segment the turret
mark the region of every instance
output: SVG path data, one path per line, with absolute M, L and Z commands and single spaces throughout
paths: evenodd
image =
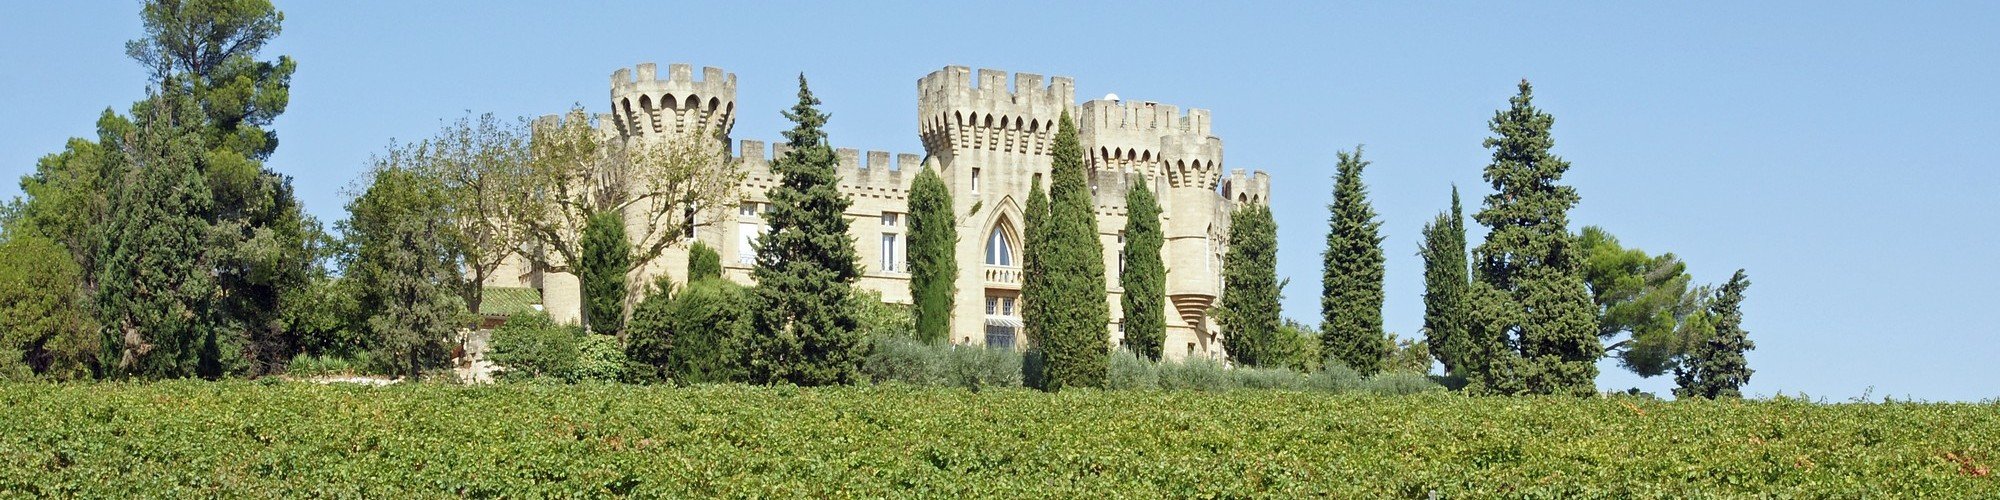
M 614 128 L 625 137 L 665 136 L 700 132 L 726 143 L 728 134 L 733 126 L 736 91 L 736 76 L 717 68 L 704 67 L 700 80 L 694 77 L 691 66 L 686 64 L 671 64 L 666 79 L 659 78 L 654 63 L 643 63 L 632 69 L 619 69 L 611 75 L 611 102 Z
M 1041 74 L 1015 73 L 1012 91 L 1008 88 L 1006 71 L 979 69 L 975 80 L 971 69 L 963 66 L 949 66 L 919 79 L 919 134 L 926 149 L 934 155 L 947 156 L 970 151 L 983 151 L 1046 156 L 1059 118 L 1064 110 L 1073 110 L 1074 86 L 1069 77 L 1052 77 L 1045 87 Z

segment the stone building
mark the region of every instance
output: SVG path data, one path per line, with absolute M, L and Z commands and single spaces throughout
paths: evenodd
M 1112 342 L 1122 342 L 1121 260 L 1126 188 L 1144 181 L 1160 198 L 1166 269 L 1166 357 L 1221 356 L 1220 330 L 1208 314 L 1221 293 L 1221 264 L 1231 211 L 1239 205 L 1268 203 L 1269 179 L 1265 172 L 1225 171 L 1222 142 L 1211 134 L 1209 111 L 1110 97 L 1077 103 L 1071 78 L 1016 73 L 1010 85 L 1006 72 L 949 65 L 918 79 L 917 129 L 925 154 L 837 149 L 842 190 L 854 201 L 847 213 L 864 272 L 857 286 L 878 291 L 886 302 L 910 303 L 905 257 L 907 192 L 919 168 L 935 169 L 948 183 L 958 215 L 958 291 L 950 340 L 960 344 L 1017 347 L 1025 345 L 1019 317 L 1023 211 L 1030 184 L 1039 177 L 1046 186 L 1051 165 L 1050 151 L 1059 118 L 1066 109 L 1076 121 L 1094 195 L 1108 281 Z M 599 124 L 627 140 L 684 140 L 679 133 L 703 127 L 722 131 L 725 143 L 736 112 L 735 75 L 706 67 L 698 80 L 689 65 L 671 64 L 663 77 L 652 63 L 612 73 L 610 95 L 613 112 L 599 117 Z M 742 139 L 730 156 L 746 175 L 739 186 L 738 207 L 698 219 L 692 236 L 722 253 L 726 278 L 748 284 L 754 255 L 751 243 L 766 228 L 760 216 L 770 207 L 764 193 L 777 182 L 768 163 L 784 153 L 784 145 Z M 546 310 L 560 322 L 580 318 L 579 287 L 573 274 L 538 272 L 517 264 L 496 274 L 489 286 L 538 290 Z M 648 283 L 662 273 L 684 283 L 687 245 L 678 245 L 631 279 L 634 284 Z M 765 104 L 775 111 L 791 102 Z

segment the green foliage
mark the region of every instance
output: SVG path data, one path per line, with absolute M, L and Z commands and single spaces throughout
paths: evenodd
M 381 366 L 366 352 L 359 352 L 351 356 L 331 355 L 317 355 L 300 353 L 287 363 L 285 374 L 295 377 L 346 376 L 365 375 L 380 375 L 386 373 L 380 370 Z
M 1106 385 L 1106 389 L 1119 390 L 1151 390 L 1159 388 L 1159 376 L 1155 362 L 1129 349 L 1119 349 L 1111 354 Z
M 914 331 L 918 339 L 928 342 L 941 343 L 949 339 L 958 274 L 956 248 L 958 241 L 952 198 L 942 178 L 932 169 L 925 167 L 917 175 L 911 186 L 908 199 L 908 254 L 911 292 L 914 306 Z
M 1971 474 L 1999 457 L 2000 411 L 1992 404 L 1809 404 L 1793 401 L 1744 402 L 1478 398 L 1432 393 L 1397 398 L 1274 391 L 1231 392 L 1077 391 L 1060 394 L 903 387 L 769 388 L 728 385 L 681 388 L 590 385 L 488 387 L 422 384 L 387 386 L 173 382 L 160 384 L 41 385 L 0 383 L 0 442 L 0 486 L 24 497 L 413 497 L 449 490 L 469 496 L 684 498 L 902 496 L 960 498 L 1012 495 L 1044 497 L 1238 498 L 1527 497 L 1539 498 L 1790 497 L 1821 498 L 1989 498 L 2000 494 L 2000 481 Z
M 1204 357 L 1192 357 L 1178 362 L 1170 361 L 1161 362 L 1156 365 L 1159 388 L 1166 390 L 1221 392 L 1236 388 L 1236 381 L 1229 370 L 1221 361 Z
M 1022 354 L 1011 349 L 933 343 L 906 337 L 877 337 L 863 369 L 873 382 L 973 389 L 1022 387 Z
M 83 379 L 91 376 L 102 348 L 99 328 L 89 309 L 81 287 L 83 272 L 65 249 L 54 240 L 9 227 L 0 238 L 0 366 L 17 366 L 20 375 L 34 374 L 53 379 Z M 13 378 L 0 373 L 0 379 Z
M 1313 372 L 1308 376 L 1307 385 L 1309 390 L 1334 393 L 1344 393 L 1362 390 L 1364 379 L 1360 374 L 1352 369 L 1337 363 L 1330 363 L 1322 369 Z
M 444 198 L 434 183 L 403 168 L 376 169 L 373 181 L 362 195 L 350 202 L 347 236 L 356 253 L 346 272 L 359 291 L 358 310 L 365 312 L 364 329 L 383 360 L 399 367 L 398 373 L 416 378 L 424 369 L 444 366 L 449 351 L 445 342 L 471 318 L 460 295 L 458 261 L 445 240 Z
M 1274 363 L 1266 366 L 1284 366 L 1303 373 L 1311 373 L 1319 371 L 1325 357 L 1317 329 L 1292 319 L 1285 319 L 1278 329 L 1273 346 Z
M 688 261 L 688 281 L 693 282 L 713 278 L 720 278 L 722 274 L 721 256 L 715 249 L 700 241 L 697 241 L 690 246 Z
M 1158 361 L 1165 347 L 1165 269 L 1161 254 L 1164 241 L 1160 218 L 1161 208 L 1146 182 L 1133 182 L 1126 195 L 1127 219 L 1124 231 L 1123 268 L 1120 277 L 1124 340 L 1125 346 L 1150 360 Z
M 801 74 L 797 104 L 784 115 L 796 125 L 785 133 L 790 149 L 772 165 L 781 180 L 766 192 L 774 207 L 765 217 L 771 228 L 760 240 L 754 275 L 757 306 L 753 313 L 754 337 L 749 367 L 752 380 L 763 383 L 789 383 L 806 386 L 855 383 L 861 380 L 860 364 L 869 346 L 857 320 L 852 304 L 852 284 L 861 275 L 844 211 L 853 202 L 838 190 L 837 161 L 822 129 L 827 120 Z
M 578 371 L 582 355 L 583 333 L 576 328 L 557 324 L 544 312 L 516 313 L 491 333 L 487 358 L 502 368 L 500 375 L 503 379 L 520 380 L 535 378 L 567 378 Z
M 694 282 L 678 292 L 669 293 L 663 285 L 635 308 L 633 320 L 628 329 L 627 354 L 633 361 L 654 368 L 651 379 L 669 379 L 682 384 L 733 382 L 746 382 L 748 375 L 746 368 L 752 300 L 749 289 L 727 280 L 712 278 Z
M 1035 176 L 1031 180 L 1022 229 L 1024 237 L 1022 256 L 1021 314 L 1028 345 L 1024 360 L 1024 379 L 1027 387 L 1047 390 L 1046 358 L 1043 351 L 1050 308 L 1055 299 L 1047 280 L 1047 274 L 1041 262 L 1050 242 L 1048 215 L 1049 200 L 1042 186 L 1040 176 Z
M 1423 240 L 1419 253 L 1424 262 L 1425 294 L 1424 334 L 1431 352 L 1443 366 L 1446 374 L 1460 374 L 1462 360 L 1472 355 L 1473 343 L 1469 330 L 1472 320 L 1465 229 L 1458 190 L 1453 186 L 1450 212 L 1439 215 L 1422 229 Z
M 1389 354 L 1385 361 L 1384 372 L 1395 371 L 1408 372 L 1422 374 L 1429 372 L 1433 360 L 1430 350 L 1428 340 L 1402 339 L 1392 333 L 1385 341 L 1389 346 Z
M 1436 391 L 1444 391 L 1445 388 L 1421 372 L 1405 371 L 1386 371 L 1369 378 L 1362 383 L 1360 388 L 1370 393 L 1382 395 L 1405 395 Z
M 1613 344 L 1608 350 L 1628 369 L 1645 378 L 1667 373 L 1690 349 L 1710 335 L 1705 299 L 1707 290 L 1689 287 L 1692 276 L 1686 272 L 1686 265 L 1671 253 L 1649 257 L 1643 250 L 1623 247 L 1614 236 L 1596 226 L 1587 226 L 1582 231 L 1578 243 L 1585 256 L 1584 268 L 1585 280 L 1598 311 L 1599 338 L 1610 341 L 1625 333 L 1629 339 Z
M 908 305 L 884 302 L 879 291 L 864 289 L 856 289 L 850 299 L 857 323 L 856 331 L 866 338 L 897 337 L 914 338 L 913 308 Z
M 1381 246 L 1380 223 L 1370 202 L 1361 175 L 1369 163 L 1361 158 L 1359 147 L 1353 153 L 1339 152 L 1333 202 L 1330 206 L 1330 227 L 1323 256 L 1324 265 L 1322 307 L 1323 318 L 1321 339 L 1324 353 L 1365 376 L 1381 371 L 1387 354 L 1382 323 L 1384 256 Z
M 577 340 L 577 360 L 564 378 L 572 382 L 617 382 L 625 379 L 626 371 L 630 363 L 617 337 L 609 335 L 591 333 L 582 335 Z
M 110 202 L 109 218 L 99 229 L 99 247 L 105 252 L 92 281 L 99 285 L 95 300 L 100 322 L 105 328 L 103 361 L 109 375 L 160 378 L 221 375 L 221 344 L 212 314 L 216 293 L 205 235 L 210 231 L 211 196 L 197 163 L 203 157 L 199 133 L 190 126 L 199 109 L 188 99 L 172 93 L 158 95 L 140 116 L 129 156 L 135 166 L 117 184 Z
M 575 267 L 580 283 L 585 325 L 593 334 L 616 335 L 623 329 L 623 311 L 627 293 L 627 272 L 631 259 L 630 245 L 627 239 L 623 217 L 616 210 L 592 214 L 584 228 L 581 240 L 582 253 Z
M 1595 395 L 1596 362 L 1605 352 L 1597 337 L 1597 317 L 1583 277 L 1582 255 L 1575 237 L 1568 232 L 1567 213 L 1580 199 L 1573 187 L 1557 184 L 1570 165 L 1550 152 L 1552 117 L 1532 106 L 1532 87 L 1524 79 L 1508 109 L 1498 111 L 1488 126 L 1495 135 L 1483 144 L 1494 153 L 1483 174 L 1494 190 L 1474 218 L 1490 228 L 1485 241 L 1472 254 L 1478 280 L 1496 293 L 1484 293 L 1477 299 L 1474 337 L 1487 344 L 1478 349 L 1487 355 L 1501 357 L 1478 362 L 1489 369 L 1507 368 L 1509 373 L 1467 374 L 1476 386 L 1480 380 L 1518 379 L 1521 389 L 1540 394 Z M 1512 345 L 1494 344 L 1502 339 L 1511 339 Z M 1509 353 L 1518 353 L 1519 363 Z
M 1740 388 L 1747 383 L 1754 371 L 1748 367 L 1744 353 L 1756 347 L 1742 327 L 1741 304 L 1744 292 L 1750 284 L 1744 271 L 1739 269 L 1718 292 L 1708 311 L 1714 319 L 1714 332 L 1682 360 L 1676 371 L 1677 387 L 1674 392 L 1677 398 L 1737 399 L 1741 397 Z
M 1224 256 L 1222 274 L 1224 290 L 1218 315 L 1224 328 L 1223 343 L 1228 354 L 1239 366 L 1270 367 L 1284 366 L 1292 360 L 1285 356 L 1286 340 L 1279 337 L 1283 321 L 1280 310 L 1283 284 L 1279 282 L 1276 272 L 1277 227 L 1270 208 L 1260 205 L 1251 205 L 1236 209 L 1231 218 L 1228 250 Z
M 1044 243 L 1027 245 L 1038 276 L 1035 282 L 1023 285 L 1036 287 L 1028 300 L 1043 302 L 1033 319 L 1038 322 L 1038 346 L 1045 359 L 1045 390 L 1056 391 L 1071 387 L 1103 387 L 1108 368 L 1110 346 L 1108 339 L 1109 316 L 1102 243 L 1099 238 L 1096 216 L 1074 123 L 1065 111 L 1052 144 L 1052 173 L 1046 224 L 1031 224 L 1031 237 L 1044 236 Z

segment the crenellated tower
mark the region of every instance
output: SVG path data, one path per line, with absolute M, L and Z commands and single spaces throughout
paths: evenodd
M 1168 264 L 1167 291 L 1179 319 L 1189 328 L 1204 329 L 1204 317 L 1221 293 L 1219 280 L 1221 237 L 1227 233 L 1227 217 L 1215 216 L 1224 205 L 1216 195 L 1223 159 L 1222 141 L 1210 133 L 1210 111 L 1196 108 L 1182 113 L 1176 106 L 1147 101 L 1133 102 L 1111 99 L 1099 99 L 1083 103 L 1079 126 L 1081 142 L 1086 149 L 1088 162 L 1095 170 L 1138 175 L 1159 196 L 1164 213 L 1165 260 Z
M 611 75 L 611 89 L 612 125 L 621 136 L 628 138 L 670 136 L 700 132 L 711 136 L 726 145 L 734 120 L 736 93 L 736 76 L 714 67 L 704 67 L 700 79 L 696 79 L 689 64 L 670 64 L 666 79 L 658 78 L 655 63 L 642 63 L 631 69 L 620 68 Z

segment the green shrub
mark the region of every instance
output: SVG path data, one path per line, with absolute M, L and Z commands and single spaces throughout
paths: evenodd
M 949 349 L 950 354 L 945 373 L 948 385 L 976 390 L 988 387 L 1022 387 L 1022 359 L 1020 353 L 1012 349 L 1002 348 L 988 348 L 980 346 L 947 345 L 942 347 Z
M 893 383 L 920 386 L 943 386 L 976 389 L 992 387 L 1020 387 L 1022 383 L 1022 355 L 1010 349 L 991 349 L 983 347 L 925 343 L 908 337 L 891 336 L 877 338 L 869 356 L 864 359 L 863 371 L 874 383 Z
M 491 336 L 488 358 L 501 368 L 499 375 L 504 379 L 513 379 L 549 377 L 558 378 L 564 377 L 575 369 L 580 357 L 579 346 L 582 334 L 577 327 L 556 324 L 546 312 L 536 311 L 513 314 Z
M 616 382 L 623 379 L 628 360 L 616 336 L 595 334 L 586 334 L 581 337 L 578 344 L 578 359 L 569 372 L 562 377 L 571 382 L 583 381 Z
M 1228 369 L 1220 361 L 1202 357 L 1191 357 L 1178 362 L 1163 362 L 1158 365 L 1158 383 L 1160 388 L 1169 390 L 1224 391 L 1234 388 L 1237 382 Z
M 636 316 L 631 329 L 648 331 L 634 334 L 635 344 L 642 335 L 657 347 L 646 352 L 663 354 L 649 354 L 643 361 L 655 364 L 661 376 L 682 384 L 743 382 L 748 378 L 746 363 L 752 297 L 748 288 L 726 280 L 708 279 L 692 283 L 663 305 L 656 315 L 649 313 L 647 323 L 642 326 Z
M 1128 349 L 1118 349 L 1111 356 L 1107 378 L 1107 389 L 1120 390 L 1153 390 L 1159 388 L 1159 375 L 1157 371 L 1157 364 Z
M 1307 382 L 1308 388 L 1313 391 L 1335 393 L 1344 393 L 1359 390 L 1363 383 L 1362 377 L 1354 370 L 1342 364 L 1335 362 L 1328 363 L 1325 367 L 1309 376 Z
M 1304 390 L 1308 388 L 1308 375 L 1286 368 L 1266 368 L 1238 367 L 1231 371 L 1235 387 L 1246 389 L 1287 390 Z
M 868 338 L 895 337 L 907 337 L 914 338 L 914 318 L 911 306 L 903 304 L 884 303 L 878 291 L 856 288 L 851 297 L 858 325 L 857 331 L 861 332 Z
M 1406 371 L 1383 372 L 1368 378 L 1362 385 L 1362 389 L 1374 394 L 1387 395 L 1403 395 L 1434 391 L 1442 391 L 1446 389 L 1423 373 Z

